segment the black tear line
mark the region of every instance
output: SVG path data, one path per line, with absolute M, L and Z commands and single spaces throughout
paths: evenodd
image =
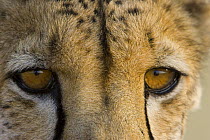
M 147 112 L 147 99 L 148 97 L 147 96 L 149 95 L 145 94 L 145 109 L 146 123 L 147 127 L 150 140 L 154 140 L 153 134 L 152 134 L 150 125 Z
M 62 135 L 64 130 L 65 122 L 65 114 L 63 109 L 62 100 L 62 96 L 60 87 L 60 83 L 58 82 L 58 78 L 56 75 L 56 81 L 57 81 L 56 85 L 56 89 L 53 91 L 52 95 L 54 99 L 57 109 L 56 111 L 57 117 L 57 121 L 55 130 L 55 134 L 53 140 L 60 140 L 62 139 Z

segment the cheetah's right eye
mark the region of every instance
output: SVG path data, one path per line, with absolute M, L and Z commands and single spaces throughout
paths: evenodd
M 30 70 L 14 74 L 13 79 L 21 89 L 27 92 L 32 93 L 44 93 L 49 92 L 52 88 L 54 84 L 54 77 L 53 73 L 49 70 L 41 69 L 36 69 L 34 70 Z

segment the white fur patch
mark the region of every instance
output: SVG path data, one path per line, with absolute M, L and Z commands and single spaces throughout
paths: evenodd
M 46 125 L 47 126 L 46 128 L 49 132 L 50 130 L 50 134 L 46 134 L 49 135 L 46 137 L 50 140 L 53 139 L 55 131 L 55 129 L 57 121 L 57 114 L 56 110 L 57 110 L 56 106 L 51 97 L 47 96 L 46 97 L 41 99 L 34 95 L 30 95 L 21 90 L 12 80 L 9 80 L 7 86 L 8 84 L 8 88 L 12 90 L 14 92 L 18 94 L 23 98 L 30 100 L 31 100 L 36 103 L 36 107 L 37 109 L 44 118 L 45 116 L 45 120 L 47 120 Z

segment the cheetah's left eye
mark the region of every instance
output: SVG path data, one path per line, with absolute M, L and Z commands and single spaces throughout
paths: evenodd
M 163 68 L 155 68 L 146 72 L 145 77 L 146 89 L 148 92 L 160 95 L 168 93 L 174 89 L 178 83 L 179 79 L 181 75 L 180 72 L 177 71 L 173 69 Z
M 48 92 L 52 87 L 54 83 L 54 79 L 53 74 L 50 70 L 40 69 L 36 69 L 34 70 L 30 70 L 18 73 L 16 73 L 13 77 L 13 79 L 21 89 L 27 92 L 32 93 L 39 93 Z

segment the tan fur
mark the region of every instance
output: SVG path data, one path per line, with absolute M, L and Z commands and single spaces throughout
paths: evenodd
M 183 138 L 185 123 L 189 110 L 198 105 L 201 92 L 199 72 L 201 68 L 201 62 L 210 45 L 210 3 L 203 4 L 203 1 L 185 0 L 174 1 L 170 0 L 146 0 L 142 1 L 136 0 L 114 0 L 110 1 L 84 0 L 59 1 L 47 0 L 0 0 L 0 93 L 0 140 L 19 139 L 47 139 L 54 139 L 58 132 L 62 136 L 57 138 L 66 140 L 71 139 L 120 139 L 141 140 L 145 139 L 166 140 L 179 139 Z M 40 96 L 24 92 L 15 84 L 11 78 L 12 73 L 33 67 L 49 69 L 57 74 L 59 83 L 56 88 L 60 88 L 59 97 L 54 98 L 50 92 L 44 96 Z M 145 96 L 145 87 L 144 76 L 146 71 L 155 67 L 171 67 L 187 75 L 182 77 L 174 90 L 166 95 L 158 97 L 151 95 Z M 66 119 L 61 130 L 56 130 L 61 119 Z M 57 105 L 62 105 L 64 115 L 57 113 Z

